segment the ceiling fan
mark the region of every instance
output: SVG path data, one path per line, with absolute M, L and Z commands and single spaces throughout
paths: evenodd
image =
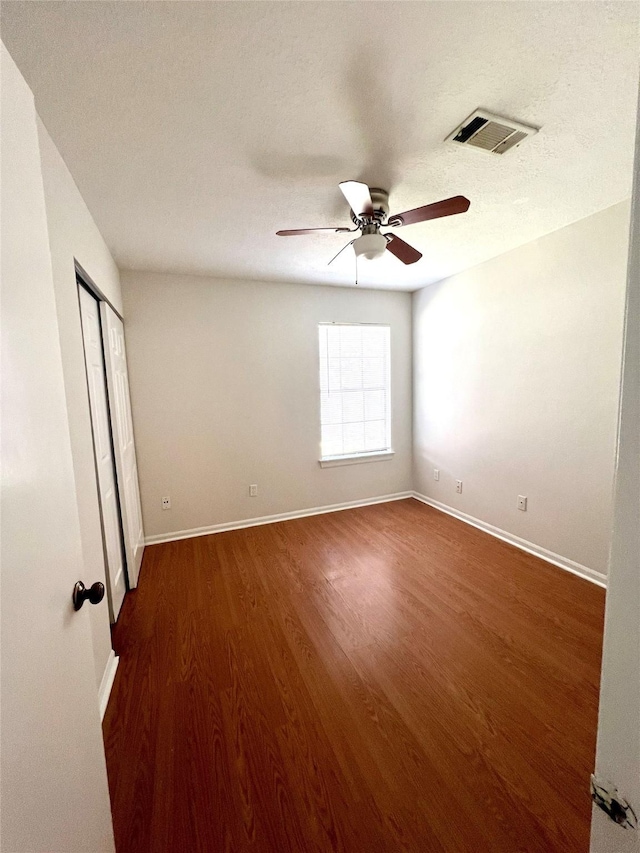
M 340 227 L 282 230 L 276 232 L 278 236 L 288 236 L 303 235 L 318 232 L 349 233 L 360 231 L 360 236 L 352 240 L 329 261 L 329 265 L 347 248 L 353 245 L 356 258 L 361 257 L 372 259 L 382 256 L 385 250 L 389 251 L 405 264 L 416 263 L 423 255 L 403 240 L 392 233 L 381 233 L 381 227 L 396 228 L 442 217 L 467 212 L 471 202 L 463 196 L 456 196 L 401 213 L 389 216 L 388 192 L 378 188 L 370 188 L 367 184 L 356 181 L 346 181 L 338 184 L 350 207 L 351 218 L 356 228 Z

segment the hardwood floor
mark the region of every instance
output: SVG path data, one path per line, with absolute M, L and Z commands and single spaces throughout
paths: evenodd
M 219 853 L 297 853 L 409 851 L 416 853 L 587 853 L 590 821 L 589 778 L 594 762 L 604 591 L 412 499 L 147 547 L 138 589 L 127 597 L 113 638 L 120 663 L 104 727 L 118 853 Z

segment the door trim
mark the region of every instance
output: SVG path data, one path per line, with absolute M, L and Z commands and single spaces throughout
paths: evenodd
M 124 322 L 124 320 L 120 312 L 103 292 L 95 283 L 83 268 L 78 261 L 74 257 L 74 265 L 77 283 L 85 287 L 98 301 L 107 303 L 118 317 Z

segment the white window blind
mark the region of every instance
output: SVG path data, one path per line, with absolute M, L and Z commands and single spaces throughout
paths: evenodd
M 390 422 L 390 327 L 383 325 L 349 325 L 319 324 L 321 415 L 321 459 L 391 451 Z

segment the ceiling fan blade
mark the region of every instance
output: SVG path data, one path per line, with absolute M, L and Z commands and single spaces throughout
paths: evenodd
M 339 186 L 349 205 L 356 216 L 372 216 L 374 212 L 373 205 L 368 185 L 357 181 L 346 181 L 340 183 Z
M 470 202 L 465 196 L 456 196 L 438 202 L 390 216 L 387 223 L 390 226 L 399 227 L 438 218 L 465 212 L 469 209 Z
M 330 228 L 319 228 L 303 229 L 281 230 L 277 231 L 275 235 L 282 236 L 304 235 L 318 232 L 327 231 L 335 233 L 350 233 L 356 230 L 358 230 L 345 227 L 334 227 Z
M 384 235 L 387 239 L 387 244 L 386 248 L 400 260 L 407 265 L 414 263 L 422 258 L 422 254 L 403 240 L 395 235 Z
M 342 248 L 339 251 L 328 263 L 327 265 L 330 265 L 343 251 L 349 247 L 355 242 L 355 238 L 351 241 Z

